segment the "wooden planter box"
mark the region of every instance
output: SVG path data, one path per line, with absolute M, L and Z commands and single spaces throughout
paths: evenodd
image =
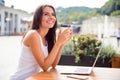
M 120 56 L 118 57 L 113 57 L 112 60 L 112 68 L 120 68 Z
M 81 56 L 81 58 L 79 62 L 77 63 L 75 63 L 75 57 L 71 55 L 62 55 L 60 61 L 58 65 L 66 65 L 79 66 L 92 66 L 92 65 L 94 61 L 96 59 L 90 56 Z M 103 60 L 102 59 L 98 59 L 98 60 L 95 66 L 98 67 L 112 67 L 112 61 L 111 63 L 110 59 L 107 58 Z

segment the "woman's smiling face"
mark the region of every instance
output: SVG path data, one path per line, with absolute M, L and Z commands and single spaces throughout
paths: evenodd
M 50 7 L 45 7 L 43 10 L 42 20 L 41 25 L 41 27 L 52 28 L 54 25 L 56 21 L 56 18 L 54 10 Z

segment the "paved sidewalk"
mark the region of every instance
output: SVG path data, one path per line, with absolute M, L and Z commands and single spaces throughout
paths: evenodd
M 0 80 L 9 80 L 9 75 L 15 70 L 17 63 L 18 58 L 20 53 L 21 41 L 21 37 L 15 36 L 9 36 L 1 37 L 0 35 Z

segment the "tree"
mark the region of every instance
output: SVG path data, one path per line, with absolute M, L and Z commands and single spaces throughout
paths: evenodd
M 100 8 L 99 12 L 103 14 L 109 15 L 113 12 L 119 10 L 120 10 L 120 0 L 109 0 L 109 1 L 104 4 L 106 5 L 104 5 Z
M 113 12 L 109 15 L 111 16 L 115 16 L 120 15 L 120 10 L 118 10 Z
M 99 15 L 98 14 L 97 12 L 96 14 L 96 9 L 95 8 L 81 7 L 74 7 L 64 8 L 60 7 L 56 9 L 57 13 L 57 17 L 59 22 L 61 23 L 72 24 L 73 22 L 74 21 L 78 23 L 78 24 L 82 24 L 82 21 L 86 19 L 91 18 L 93 16 Z

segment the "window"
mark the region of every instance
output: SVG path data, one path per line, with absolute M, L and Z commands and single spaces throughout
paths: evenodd
M 5 24 L 7 22 L 6 19 L 7 17 L 8 19 L 8 12 L 5 12 L 5 17 L 4 18 Z
M 14 21 L 16 29 L 15 30 L 17 33 L 17 29 L 18 21 L 17 23 L 18 19 L 18 15 L 16 13 L 15 15 L 15 21 Z

